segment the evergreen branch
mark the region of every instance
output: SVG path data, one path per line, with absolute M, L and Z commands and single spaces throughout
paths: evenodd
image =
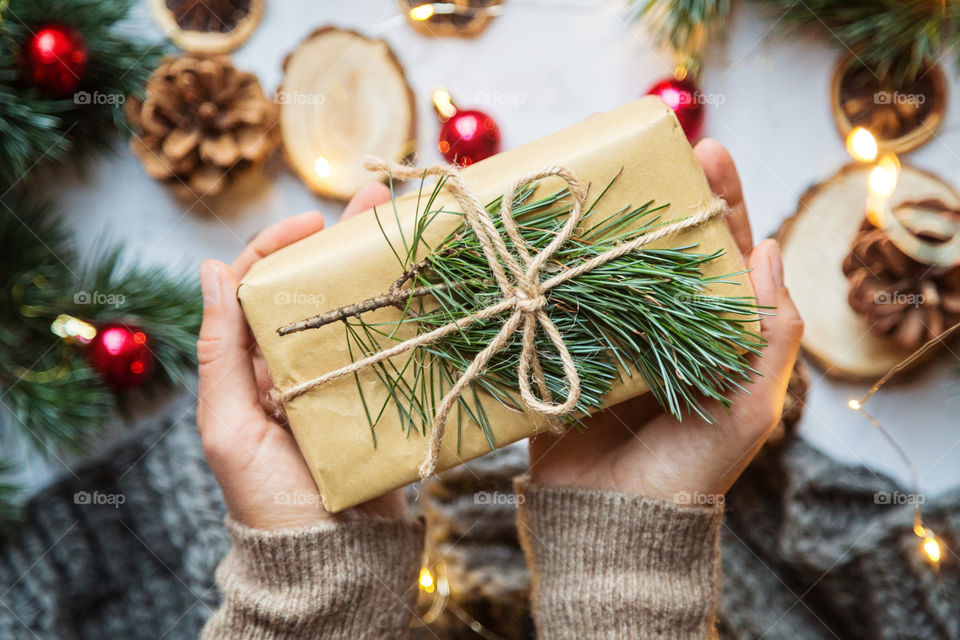
M 780 33 L 816 32 L 881 78 L 888 78 L 896 85 L 915 80 L 930 65 L 936 63 L 945 51 L 954 51 L 960 59 L 960 2 L 906 2 L 890 0 L 752 0 L 767 9 L 771 18 L 776 19 Z M 722 34 L 730 16 L 731 0 L 627 0 L 633 20 L 644 20 L 658 44 L 694 58 L 707 40 Z
M 721 34 L 725 29 L 731 11 L 731 0 L 627 0 L 632 9 L 631 16 L 634 21 L 644 20 L 659 46 L 671 48 L 675 51 L 694 58 L 709 38 Z
M 707 278 L 701 269 L 722 253 L 694 254 L 690 245 L 667 249 L 647 249 L 622 257 L 548 290 L 546 312 L 561 333 L 575 361 L 582 385 L 577 411 L 581 416 L 601 409 L 612 386 L 625 376 L 641 375 L 663 408 L 679 419 L 689 411 L 711 420 L 703 404 L 708 399 L 729 407 L 728 395 L 744 386 L 755 373 L 746 356 L 758 353 L 765 342 L 747 328 L 759 310 L 753 298 L 710 296 L 708 286 L 736 274 Z M 401 237 L 403 247 L 393 247 L 402 268 L 424 253 L 429 267 L 419 269 L 405 292 L 414 312 L 391 322 L 368 321 L 362 314 L 345 317 L 349 352 L 358 359 L 374 354 L 399 339 L 397 327 L 413 322 L 422 334 L 488 307 L 503 296 L 492 278 L 479 241 L 469 226 L 463 223 L 434 251 L 422 243 L 423 223 L 439 214 L 462 215 L 436 206 L 432 197 L 417 215 L 412 238 Z M 397 357 L 373 367 L 387 395 L 379 407 L 368 398 L 358 380 L 358 390 L 372 430 L 390 404 L 397 410 L 403 430 L 427 434 L 440 399 L 502 327 L 497 319 L 475 323 L 450 336 L 412 351 L 401 363 Z M 555 273 L 605 252 L 618 244 L 654 230 L 660 223 L 656 213 L 665 207 L 649 202 L 637 208 L 627 207 L 601 221 L 594 217 L 606 187 L 584 216 L 585 232 L 559 248 L 545 270 Z M 489 398 L 519 411 L 517 374 L 522 338 L 515 334 L 458 402 L 458 426 L 466 419 L 480 427 L 493 447 L 496 438 L 483 403 Z M 517 193 L 513 209 L 523 242 L 535 253 L 551 242 L 570 210 L 564 190 L 533 200 L 534 185 L 527 185 Z M 535 341 L 551 397 L 566 397 L 568 392 L 561 362 L 548 338 L 540 333 Z M 504 237 L 498 198 L 487 206 Z M 576 415 L 566 420 L 578 424 Z
M 786 29 L 818 31 L 840 46 L 844 52 L 852 52 L 859 62 L 873 70 L 880 78 L 889 77 L 897 83 L 913 80 L 927 67 L 937 61 L 945 50 L 955 50 L 960 41 L 960 2 L 904 2 L 893 0 L 808 0 L 798 3 L 787 0 L 753 0 L 769 9 L 771 14 L 782 18 L 781 23 Z
M 104 428 L 115 409 L 125 410 L 131 397 L 113 394 L 87 364 L 79 348 L 65 344 L 49 330 L 54 319 L 62 312 L 93 323 L 120 321 L 141 327 L 150 337 L 150 344 L 158 369 L 142 389 L 148 393 L 185 380 L 195 368 L 195 343 L 202 311 L 196 279 L 184 271 L 171 275 L 160 267 L 125 265 L 120 249 L 108 249 L 82 267 L 62 222 L 52 215 L 49 207 L 25 196 L 18 188 L 0 200 L 0 241 L 7 254 L 0 264 L 0 401 L 10 414 L 12 430 L 34 441 L 42 452 L 81 452 Z
M 32 182 L 37 178 L 37 168 L 65 162 L 69 158 L 75 161 L 71 166 L 82 167 L 82 161 L 95 154 L 108 150 L 115 139 L 104 132 L 119 129 L 126 131 L 121 107 L 127 96 L 141 94 L 147 78 L 165 51 L 165 42 L 152 43 L 128 38 L 113 28 L 127 15 L 135 0 L 35 0 L 11 4 L 4 13 L 0 36 L 0 193 L 23 178 Z M 51 97 L 25 83 L 21 78 L 20 51 L 25 42 L 40 26 L 54 22 L 70 25 L 82 34 L 89 50 L 89 60 L 85 74 L 76 94 L 65 97 Z M 91 100 L 77 100 L 84 91 Z

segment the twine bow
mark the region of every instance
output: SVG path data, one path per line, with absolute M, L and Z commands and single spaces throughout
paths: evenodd
M 518 369 L 518 384 L 524 405 L 532 411 L 553 418 L 571 413 L 579 400 L 581 389 L 575 363 L 559 331 L 543 309 L 547 303 L 546 294 L 553 288 L 657 240 L 703 224 L 727 210 L 726 202 L 717 197 L 689 217 L 635 238 L 545 280 L 540 279 L 542 268 L 557 249 L 573 236 L 583 212 L 587 192 L 574 173 L 565 167 L 549 166 L 513 182 L 503 195 L 499 217 L 516 253 L 511 253 L 483 204 L 466 184 L 457 168 L 447 165 L 418 168 L 373 158 L 364 163 L 367 170 L 391 173 L 393 177 L 402 180 L 432 176 L 444 176 L 446 189 L 453 195 L 481 245 L 486 260 L 503 296 L 502 300 L 483 309 L 354 362 L 349 365 L 281 391 L 275 390 L 271 394 L 276 404 L 280 406 L 322 385 L 409 351 L 438 341 L 473 324 L 510 312 L 500 330 L 487 346 L 477 354 L 442 400 L 435 414 L 428 453 L 419 468 L 420 478 L 430 477 L 436 469 L 448 416 L 465 389 L 480 376 L 494 356 L 505 347 L 515 332 L 522 331 L 522 346 Z M 552 176 L 559 177 L 567 183 L 573 200 L 573 207 L 564 225 L 547 247 L 532 256 L 518 230 L 513 214 L 513 202 L 516 191 L 526 184 Z M 534 342 L 540 327 L 553 344 L 562 365 L 568 393 L 563 402 L 553 402 Z M 530 388 L 531 374 L 538 387 L 539 399 Z

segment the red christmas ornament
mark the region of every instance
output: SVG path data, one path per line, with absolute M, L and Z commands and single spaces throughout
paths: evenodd
M 656 83 L 648 90 L 647 95 L 656 96 L 674 111 L 689 141 L 693 142 L 701 136 L 705 112 L 700 89 L 694 82 L 688 79 L 669 78 Z
M 83 80 L 89 57 L 88 48 L 80 32 L 73 28 L 65 25 L 47 25 L 37 30 L 26 42 L 23 51 L 27 77 L 29 83 L 52 95 L 61 96 L 68 95 L 74 92 Z
M 100 373 L 109 385 L 118 389 L 125 389 L 138 386 L 149 378 L 154 368 L 154 357 L 148 346 L 148 336 L 138 328 L 115 323 L 111 323 L 98 326 L 96 335 L 87 346 L 85 355 L 91 366 Z
M 501 134 L 496 122 L 487 114 L 478 110 L 461 110 L 456 108 L 445 91 L 437 91 L 434 96 L 434 103 L 442 122 L 438 144 L 438 148 L 447 161 L 464 167 L 496 154 L 501 150 Z

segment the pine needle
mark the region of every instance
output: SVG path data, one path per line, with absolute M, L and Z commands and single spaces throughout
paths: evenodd
M 721 297 L 709 294 L 709 284 L 730 280 L 735 274 L 705 277 L 702 268 L 722 255 L 722 251 L 703 254 L 692 252 L 693 244 L 669 249 L 646 249 L 623 257 L 548 291 L 546 312 L 564 337 L 581 377 L 581 396 L 576 408 L 580 415 L 603 409 L 606 395 L 625 376 L 641 375 L 664 410 L 679 419 L 691 413 L 713 420 L 705 407 L 709 400 L 728 408 L 731 394 L 742 389 L 755 372 L 747 356 L 760 353 L 765 341 L 747 328 L 761 310 L 751 297 Z M 426 332 L 478 311 L 502 298 L 499 288 L 491 276 L 479 242 L 469 225 L 463 223 L 433 250 L 422 242 L 424 223 L 439 214 L 462 215 L 436 205 L 441 181 L 418 211 L 414 234 L 403 240 L 403 251 L 393 245 L 400 273 L 422 254 L 429 266 L 408 279 L 409 288 L 426 288 L 432 295 L 414 298 L 399 322 L 369 322 L 363 315 L 345 320 L 351 356 L 364 357 L 379 351 L 384 344 L 401 341 L 396 328 L 412 323 L 418 332 Z M 376 373 L 387 396 L 375 416 L 366 411 L 372 431 L 388 403 L 395 406 L 405 430 L 427 434 L 442 395 L 500 329 L 502 317 L 474 324 L 448 337 L 377 366 Z M 618 215 L 595 220 L 598 203 L 606 194 L 615 176 L 590 205 L 583 222 L 591 228 L 557 250 L 548 269 L 563 270 L 663 224 L 658 215 L 668 204 L 647 203 L 621 209 Z M 516 334 L 460 399 L 457 414 L 481 429 L 493 448 L 497 440 L 484 403 L 493 401 L 519 411 L 517 373 L 522 339 Z M 518 190 L 513 207 L 522 239 L 532 252 L 541 250 L 556 236 L 571 208 L 566 189 L 534 199 L 535 183 Z M 536 343 L 548 388 L 554 400 L 568 395 L 560 360 L 548 338 L 540 333 Z M 486 206 L 502 233 L 498 198 Z M 570 424 L 580 424 L 577 414 L 564 419 Z M 368 400 L 357 382 L 365 408 Z M 463 420 L 458 417 L 458 442 Z

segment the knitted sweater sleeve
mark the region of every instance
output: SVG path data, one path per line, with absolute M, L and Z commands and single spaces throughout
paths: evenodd
M 723 507 L 682 506 L 637 495 L 569 488 L 542 488 L 519 479 L 516 486 L 519 499 L 518 532 L 532 572 L 532 606 L 539 639 L 588 638 L 599 640 L 637 638 L 648 640 L 685 640 L 716 637 L 714 618 L 720 595 L 720 531 Z
M 227 517 L 226 524 L 234 545 L 218 568 L 216 578 L 225 601 L 204 627 L 202 640 L 285 640 L 322 638 L 326 640 L 369 638 L 379 640 L 406 638 L 416 595 L 416 578 L 421 561 L 423 530 L 421 522 L 357 520 L 333 524 L 319 524 L 309 528 L 268 531 L 251 529 Z

